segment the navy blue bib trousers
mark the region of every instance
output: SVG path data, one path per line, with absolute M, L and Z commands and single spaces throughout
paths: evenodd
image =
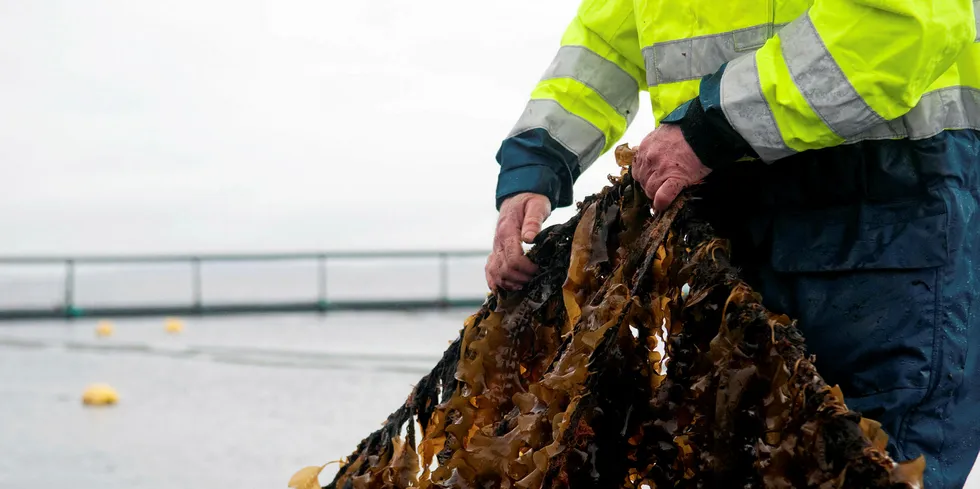
M 800 153 L 769 166 L 745 162 L 715 172 L 694 192 L 702 198 L 694 202 L 720 233 L 731 240 L 733 261 L 770 310 L 796 318 L 818 369 L 830 385 L 839 384 L 850 408 L 880 422 L 890 436 L 889 451 L 897 461 L 926 455 L 926 489 L 962 488 L 980 449 L 980 155 L 980 131 L 951 129 L 929 139 L 871 141 Z

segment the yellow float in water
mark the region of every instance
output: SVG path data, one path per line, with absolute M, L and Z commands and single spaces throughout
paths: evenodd
M 184 330 L 184 325 L 183 321 L 177 318 L 167 318 L 164 324 L 166 332 L 173 334 L 179 333 Z
M 82 399 L 83 404 L 93 406 L 99 406 L 112 405 L 118 403 L 118 395 L 114 389 L 106 384 L 92 384 L 86 388 L 83 394 Z
M 105 337 L 110 336 L 114 333 L 114 328 L 112 323 L 108 321 L 101 321 L 97 323 L 95 332 L 98 337 Z

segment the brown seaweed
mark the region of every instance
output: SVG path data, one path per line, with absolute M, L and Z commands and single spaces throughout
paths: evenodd
M 615 151 L 623 172 L 599 193 L 584 200 L 573 219 L 542 231 L 528 255 L 541 270 L 521 292 L 492 295 L 468 321 L 435 368 L 418 382 L 405 404 L 391 414 L 381 429 L 365 438 L 343 463 L 329 489 L 420 488 L 711 488 L 715 487 L 818 488 L 922 487 L 923 459 L 897 464 L 885 451 L 886 436 L 878 424 L 846 408 L 840 390 L 825 383 L 805 351 L 804 339 L 791 318 L 769 312 L 729 262 L 730 246 L 687 206 L 685 194 L 663 213 L 651 216 L 650 203 L 628 174 L 633 152 L 625 144 Z

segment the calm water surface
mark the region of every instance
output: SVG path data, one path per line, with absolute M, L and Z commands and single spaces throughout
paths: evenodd
M 162 319 L 117 320 L 111 338 L 95 338 L 95 321 L 0 324 L 0 488 L 51 487 L 153 489 L 230 487 L 249 488 L 284 488 L 291 474 L 301 467 L 338 459 L 350 453 L 359 441 L 405 400 L 415 382 L 433 366 L 450 341 L 454 339 L 468 311 L 440 313 L 266 316 L 190 319 L 181 335 L 165 334 Z M 79 401 L 86 384 L 105 381 L 120 392 L 120 404 L 109 408 L 84 408 Z M 330 481 L 336 465 L 326 468 L 320 482 Z M 974 476 L 966 487 L 980 487 Z
M 162 320 L 117 320 L 113 337 L 95 338 L 95 322 L 0 324 L 0 488 L 56 487 L 99 488 L 205 488 L 212 487 L 283 488 L 295 469 L 344 457 L 405 400 L 415 382 L 431 368 L 457 334 L 467 311 L 433 314 L 333 315 L 322 318 L 312 315 L 188 319 L 183 334 L 165 334 Z M 86 384 L 104 381 L 119 391 L 120 404 L 109 408 L 84 408 L 79 401 Z M 326 469 L 320 481 L 328 482 L 336 469 L 334 465 Z

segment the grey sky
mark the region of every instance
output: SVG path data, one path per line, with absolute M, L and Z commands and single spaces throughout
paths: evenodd
M 497 147 L 520 113 L 534 84 L 549 62 L 578 1 L 562 0 L 471 2 L 446 1 L 180 0 L 161 2 L 111 0 L 23 2 L 0 0 L 0 160 L 3 166 L 0 194 L 0 253 L 65 253 L 373 248 L 488 248 L 496 216 L 493 206 Z M 599 189 L 614 167 L 609 153 L 577 184 L 577 199 Z M 652 128 L 652 118 L 645 109 L 623 141 L 635 144 Z M 570 210 L 556 213 L 551 222 L 567 219 Z

